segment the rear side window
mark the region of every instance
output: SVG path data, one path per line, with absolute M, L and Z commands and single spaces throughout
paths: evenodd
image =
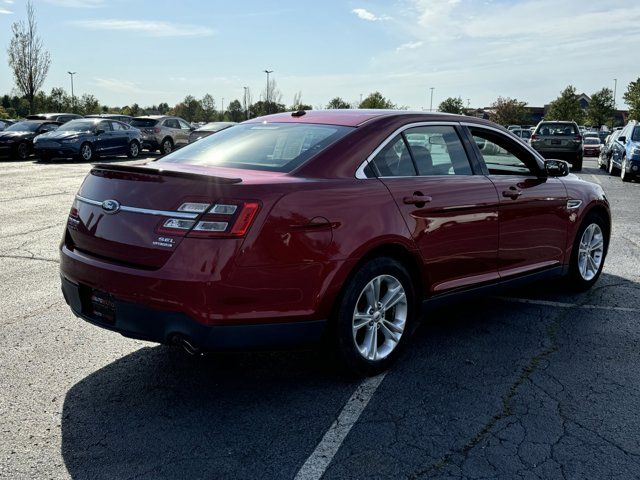
M 539 125 L 536 133 L 543 136 L 574 136 L 579 134 L 579 131 L 576 125 L 572 124 L 562 123 L 554 123 L 551 122 L 547 123 L 543 123 Z
M 158 121 L 154 119 L 134 118 L 131 122 L 131 126 L 138 128 L 146 128 L 155 126 L 158 122 Z
M 418 171 L 418 175 L 424 176 L 439 175 L 472 175 L 471 167 L 460 139 L 454 127 L 450 126 L 426 126 L 408 129 L 404 133 Z
M 164 126 L 167 127 L 176 129 L 180 129 L 180 125 L 176 119 L 167 119 L 166 121 L 165 119 Z
M 328 146 L 351 132 L 354 128 L 341 126 L 312 124 L 296 124 L 278 123 L 264 124 L 253 123 L 236 125 L 188 145 L 162 158 L 157 162 L 179 163 L 208 166 L 214 166 L 283 172 L 289 172 L 301 165 Z
M 397 135 L 375 156 L 372 162 L 380 177 L 411 176 L 416 176 L 416 171 L 413 162 L 405 141 L 402 135 Z M 373 177 L 376 175 L 371 171 L 367 171 L 368 176 Z

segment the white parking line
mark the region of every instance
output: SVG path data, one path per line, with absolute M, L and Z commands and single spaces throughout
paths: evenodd
M 591 176 L 595 182 L 601 185 L 602 185 L 601 181 L 599 179 L 595 174 L 591 174 Z
M 566 308 L 577 308 L 595 310 L 609 310 L 627 312 L 640 312 L 640 309 L 627 307 L 619 307 L 595 305 L 584 305 L 568 303 L 523 298 L 505 297 L 500 296 L 495 298 L 505 301 L 530 304 Z
M 321 478 L 349 432 L 364 410 L 375 392 L 385 377 L 386 372 L 378 376 L 365 379 L 356 389 L 345 405 L 337 418 L 325 434 L 313 452 L 295 476 L 295 480 L 317 480 Z

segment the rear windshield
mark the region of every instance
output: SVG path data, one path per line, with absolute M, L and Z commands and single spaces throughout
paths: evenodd
M 538 135 L 563 136 L 571 136 L 578 135 L 578 131 L 577 126 L 573 124 L 561 123 L 542 123 L 538 128 Z
M 584 140 L 584 143 L 587 144 L 600 144 L 599 138 L 590 137 L 586 137 Z
M 255 123 L 236 125 L 184 147 L 162 158 L 157 162 L 180 163 L 208 166 L 217 166 L 281 172 L 290 172 L 335 141 L 343 137 L 354 129 L 350 127 L 328 125 L 275 123 L 271 124 Z
M 154 119 L 142 119 L 134 118 L 130 123 L 131 126 L 139 128 L 142 127 L 152 127 L 156 125 L 158 121 Z

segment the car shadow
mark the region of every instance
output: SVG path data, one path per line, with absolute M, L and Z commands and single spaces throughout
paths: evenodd
M 145 347 L 106 366 L 78 382 L 66 394 L 62 415 L 62 457 L 73 479 L 150 478 L 293 478 L 352 394 L 358 381 L 347 375 L 331 357 L 319 351 L 225 353 L 193 358 L 170 346 Z M 482 298 L 435 310 L 416 334 L 415 340 L 384 382 L 392 386 L 389 395 L 406 396 L 406 401 L 392 400 L 419 408 L 428 394 L 441 412 L 433 418 L 418 412 L 414 421 L 407 413 L 408 429 L 421 429 L 425 437 L 420 442 L 429 442 L 430 431 L 446 432 L 448 418 L 460 419 L 451 434 L 465 438 L 485 416 L 488 420 L 501 405 L 502 395 L 525 362 L 540 349 L 540 342 L 546 337 L 549 320 L 528 308 L 494 298 Z M 637 292 L 638 284 L 610 275 L 603 275 L 594 291 L 577 294 L 568 292 L 560 283 L 537 284 L 524 289 L 503 292 L 503 296 L 575 303 L 594 302 L 602 290 L 632 288 Z M 365 428 L 376 430 L 375 416 Z M 378 428 L 397 428 L 387 421 Z M 502 380 L 484 383 L 485 376 Z M 516 310 L 523 314 L 513 320 Z M 436 459 L 440 448 L 433 447 Z

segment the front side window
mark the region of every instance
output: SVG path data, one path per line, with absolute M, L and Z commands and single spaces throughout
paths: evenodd
M 237 125 L 192 143 L 162 158 L 157 162 L 180 163 L 207 166 L 214 166 L 283 172 L 289 172 L 301 165 L 331 144 L 353 131 L 353 127 L 313 124 L 259 123 Z
M 636 126 L 633 131 L 633 133 L 631 139 L 634 141 L 640 141 L 640 126 Z
M 491 175 L 535 175 L 535 159 L 524 148 L 499 133 L 475 127 L 470 127 L 470 131 L 477 146 L 480 152 L 488 170 Z
M 426 126 L 407 129 L 404 133 L 419 175 L 423 176 L 440 175 L 469 175 L 473 173 L 462 143 L 454 127 L 450 126 Z
M 178 119 L 180 120 L 178 120 L 180 128 L 183 130 L 190 130 L 191 128 L 191 127 L 186 121 Z

